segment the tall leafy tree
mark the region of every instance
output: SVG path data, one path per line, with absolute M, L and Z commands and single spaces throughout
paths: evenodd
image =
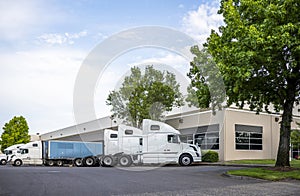
M 143 119 L 148 119 L 161 120 L 162 114 L 166 111 L 171 111 L 173 107 L 178 107 L 183 105 L 183 97 L 179 89 L 181 85 L 177 82 L 174 74 L 167 71 L 160 71 L 155 69 L 150 65 L 145 68 L 144 74 L 139 67 L 131 67 L 131 74 L 125 78 L 119 90 L 110 91 L 106 104 L 112 106 L 112 111 L 115 115 L 131 124 L 132 126 L 140 127 Z
M 228 106 L 234 103 L 242 108 L 244 104 L 248 104 L 252 110 L 259 112 L 265 110 L 269 113 L 269 106 L 273 105 L 276 111 L 282 111 L 282 118 L 280 126 L 280 137 L 276 165 L 278 167 L 290 166 L 289 159 L 289 151 L 292 115 L 293 106 L 299 103 L 300 79 L 300 26 L 299 21 L 300 15 L 299 8 L 300 0 L 221 0 L 221 5 L 218 13 L 223 15 L 225 24 L 219 28 L 220 33 L 213 31 L 204 46 L 212 56 L 223 77 L 226 90 Z
M 25 118 L 23 116 L 17 117 L 16 116 L 4 125 L 3 129 L 4 131 L 1 136 L 2 141 L 1 142 L 1 149 L 2 151 L 6 148 L 12 145 L 17 144 L 24 143 L 28 143 L 30 140 L 29 131 L 28 133 L 29 128 Z

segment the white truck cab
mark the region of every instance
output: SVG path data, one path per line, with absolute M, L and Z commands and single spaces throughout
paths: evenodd
M 42 142 L 40 141 L 33 141 L 35 142 L 30 142 L 21 146 L 20 149 L 20 153 L 19 153 L 12 157 L 11 161 L 14 166 L 19 166 L 23 164 L 28 164 L 39 165 L 43 164 L 42 157 Z
M 11 159 L 13 157 L 17 154 L 20 153 L 20 149 L 19 148 L 25 144 L 16 144 L 14 145 L 13 145 L 4 149 L 4 154 L 1 154 L 0 157 L 0 165 L 6 165 Z

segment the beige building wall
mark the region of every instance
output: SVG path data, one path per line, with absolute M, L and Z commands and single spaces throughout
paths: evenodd
M 221 161 L 233 160 L 248 159 L 276 159 L 278 146 L 279 142 L 280 124 L 279 125 L 280 119 L 277 115 L 262 113 L 258 115 L 254 112 L 243 110 L 231 108 L 227 108 L 223 111 L 218 111 L 215 116 L 211 111 L 197 111 L 189 112 L 185 114 L 180 114 L 169 116 L 166 122 L 175 128 L 179 130 L 195 127 L 211 125 L 215 124 L 219 124 L 219 150 L 214 150 L 219 153 L 219 157 Z M 235 140 L 235 124 L 253 126 L 258 126 L 262 127 L 263 131 L 262 141 L 263 149 L 261 150 L 240 150 L 236 149 Z M 196 134 L 191 132 L 181 131 L 182 134 Z
M 279 134 L 280 128 L 279 121 L 275 120 L 276 116 L 268 114 L 264 114 L 262 113 L 258 115 L 254 112 L 240 110 L 228 109 L 226 111 L 225 123 L 224 148 L 224 160 L 254 159 L 275 159 L 277 152 L 279 140 Z M 235 126 L 236 124 L 252 126 L 261 126 L 263 131 L 262 139 L 262 146 L 263 144 L 262 150 L 237 150 L 235 144 Z

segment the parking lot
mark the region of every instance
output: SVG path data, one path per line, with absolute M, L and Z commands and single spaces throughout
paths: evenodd
M 212 166 L 202 166 L 180 167 L 175 166 L 161 167 L 141 167 L 119 168 L 111 168 L 95 167 L 91 168 L 63 167 L 37 167 L 31 166 L 13 167 L 8 165 L 6 166 L 0 166 L 0 195 L 9 195 L 13 196 L 18 195 L 78 195 L 298 195 L 300 191 L 300 181 L 271 182 L 253 179 L 243 179 L 232 177 L 227 177 L 222 174 L 228 170 L 240 168 L 234 167 Z

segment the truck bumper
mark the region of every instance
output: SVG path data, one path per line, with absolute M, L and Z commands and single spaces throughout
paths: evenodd
M 193 157 L 193 161 L 196 162 L 201 162 L 202 160 L 201 156 L 197 157 Z

